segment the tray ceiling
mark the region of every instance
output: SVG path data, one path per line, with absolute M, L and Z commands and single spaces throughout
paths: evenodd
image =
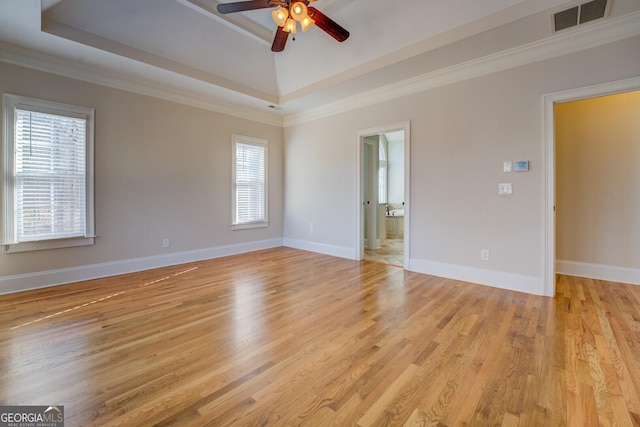
M 269 50 L 276 25 L 271 20 L 269 8 L 220 16 L 215 9 L 217 0 L 41 0 L 0 0 L 0 41 L 70 62 L 141 80 L 148 79 L 191 89 L 205 96 L 215 96 L 252 107 L 271 105 L 286 111 L 311 107 L 316 103 L 368 90 L 397 78 L 407 79 L 425 72 L 418 59 L 426 53 L 533 15 L 571 3 L 564 0 L 404 0 L 400 3 L 381 0 L 319 0 L 313 5 L 351 32 L 351 38 L 340 44 L 317 27 L 290 39 L 284 52 L 274 53 Z

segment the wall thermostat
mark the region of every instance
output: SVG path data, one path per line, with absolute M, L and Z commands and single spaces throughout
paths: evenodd
M 514 164 L 514 169 L 516 172 L 527 171 L 529 170 L 529 161 L 516 161 Z

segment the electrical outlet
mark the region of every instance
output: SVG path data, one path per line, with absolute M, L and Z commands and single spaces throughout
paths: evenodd
M 487 249 L 482 249 L 480 253 L 480 259 L 484 261 L 489 261 L 490 257 L 490 251 Z
M 164 248 L 168 248 L 170 245 L 170 239 L 168 238 L 163 238 L 162 241 L 162 247 Z
M 314 226 L 313 222 L 310 222 L 309 225 L 309 236 L 312 237 L 314 236 Z

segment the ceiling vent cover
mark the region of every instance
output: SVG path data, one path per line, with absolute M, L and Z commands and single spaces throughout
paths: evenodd
M 555 32 L 589 22 L 598 19 L 603 18 L 608 12 L 610 0 L 594 0 L 556 13 L 552 17 L 554 33 Z
M 597 19 L 604 17 L 607 10 L 607 0 L 594 0 L 587 3 L 582 4 L 580 10 L 580 24 L 585 23 Z

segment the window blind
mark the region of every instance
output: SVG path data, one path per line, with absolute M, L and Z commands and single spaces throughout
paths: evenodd
M 263 144 L 256 144 L 241 142 L 235 144 L 236 149 L 235 158 L 236 192 L 235 215 L 234 224 L 242 224 L 266 221 L 266 199 L 265 191 L 266 177 L 265 172 L 266 146 Z
M 15 120 L 15 207 L 16 237 L 18 242 L 24 242 L 86 236 L 86 196 L 87 192 L 86 137 L 87 119 L 78 118 L 26 110 L 16 109 Z

